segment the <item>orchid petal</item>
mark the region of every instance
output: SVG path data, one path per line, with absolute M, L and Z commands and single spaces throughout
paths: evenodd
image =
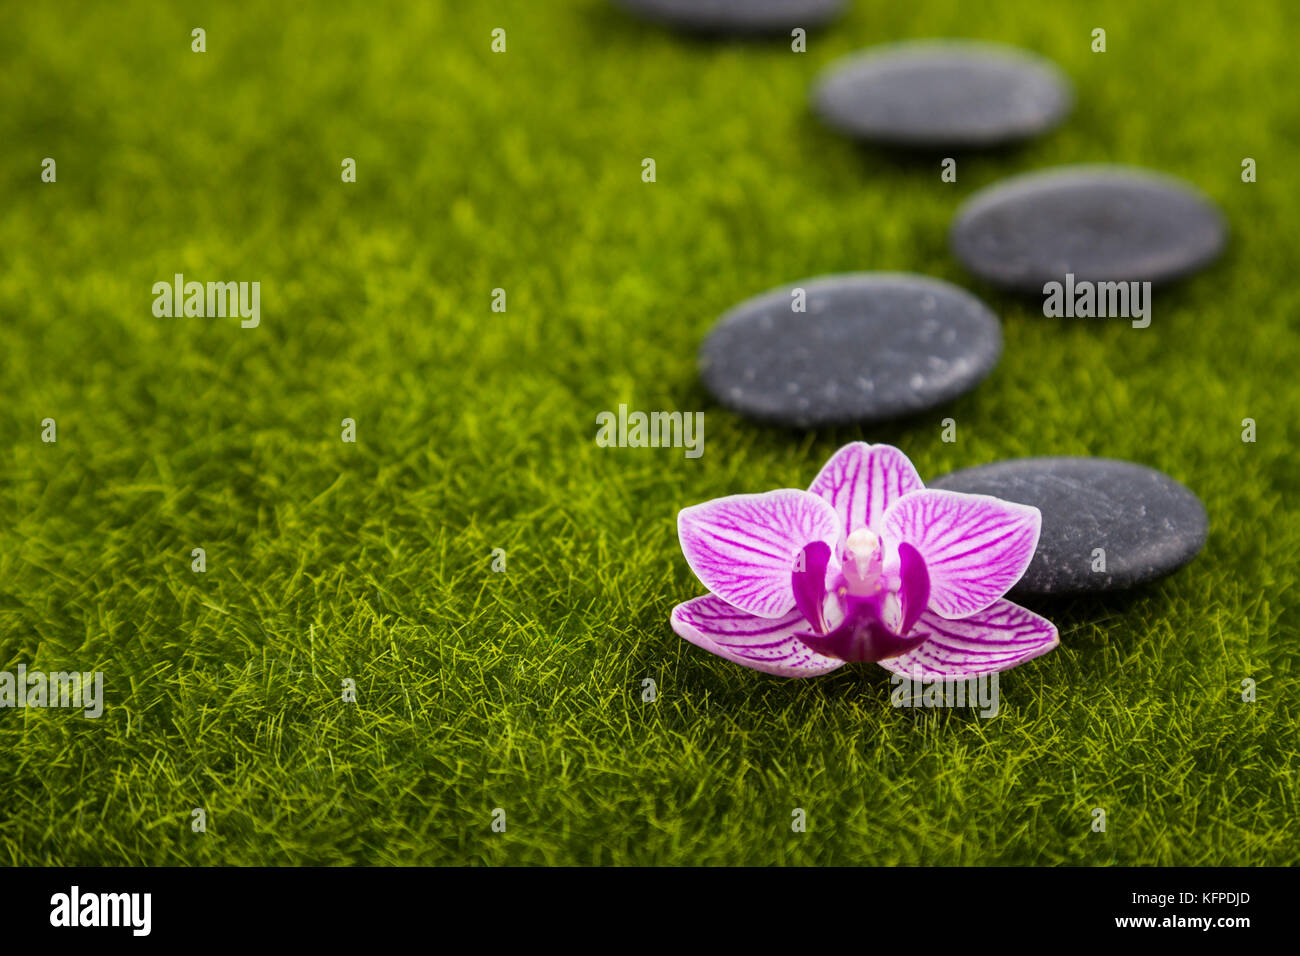
M 890 445 L 853 442 L 839 449 L 825 464 L 810 487 L 810 492 L 826 500 L 837 510 L 846 536 L 863 527 L 879 532 L 882 518 L 889 505 L 906 495 L 922 489 L 924 485 L 910 461 L 902 451 Z
M 880 665 L 896 674 L 914 678 L 967 678 L 1009 669 L 1048 652 L 1060 644 L 1057 628 L 1044 618 L 1009 601 L 1000 600 L 988 608 L 962 620 L 947 620 L 931 612 L 924 614 L 913 630 L 913 635 L 925 634 L 926 639 L 920 646 L 899 656 L 880 661 Z
M 804 547 L 792 575 L 792 589 L 798 611 L 817 633 L 823 633 L 826 629 L 824 609 L 827 590 L 826 585 L 826 574 L 831 555 L 831 548 L 822 541 L 815 541 Z
M 713 595 L 706 595 L 677 605 L 670 616 L 673 629 L 682 638 L 725 659 L 770 674 L 791 677 L 809 677 L 823 675 L 843 665 L 842 661 L 817 654 L 792 635 L 807 628 L 807 623 L 797 611 L 778 619 L 759 618 L 745 613 Z
M 919 552 L 905 541 L 899 545 L 901 587 L 900 600 L 902 613 L 899 634 L 908 635 L 913 626 L 927 609 L 930 590 L 930 583 L 926 566 Z
M 832 506 L 816 496 L 796 489 L 783 489 L 762 494 L 736 495 L 685 508 L 679 514 L 678 525 L 681 548 L 692 571 L 713 594 L 742 611 L 770 620 L 786 616 L 796 605 L 790 577 L 800 551 L 810 542 L 821 541 L 834 548 L 840 536 L 840 523 Z
M 930 579 L 929 608 L 941 617 L 951 619 L 967 617 L 989 607 L 1020 579 L 1033 557 L 1039 537 L 1042 514 L 1035 508 L 983 495 L 979 496 L 926 488 L 893 502 L 883 518 L 883 534 L 894 541 L 910 543 L 923 557 Z

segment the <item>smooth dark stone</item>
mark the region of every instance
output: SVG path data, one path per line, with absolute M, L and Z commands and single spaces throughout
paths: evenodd
M 901 273 L 863 273 L 827 276 L 786 285 L 740 304 L 720 318 L 700 350 L 701 375 L 707 388 L 723 404 L 740 413 L 767 422 L 802 427 L 886 420 L 931 408 L 969 391 L 994 368 L 1001 352 L 1002 340 L 999 320 L 983 302 L 961 288 L 933 278 Z M 794 289 L 806 290 L 806 312 L 792 311 Z
M 1009 179 L 976 193 L 958 211 L 950 232 L 951 249 L 972 273 L 995 284 L 1040 295 L 1045 284 L 1073 273 L 1077 281 L 1151 281 L 1154 285 L 1193 272 L 1217 258 L 1227 244 L 1227 223 L 1213 201 L 1182 180 L 1141 169 L 1118 166 L 1073 166 L 1031 173 Z
M 797 27 L 809 28 L 821 25 L 841 15 L 848 0 L 614 0 L 618 5 L 648 20 L 689 32 L 732 34 L 758 34 L 785 33 Z
M 992 496 L 1037 507 L 1042 512 L 1042 532 L 1034 559 L 1011 595 L 1032 596 L 1091 593 L 1118 590 L 1158 579 L 1190 562 L 1205 545 L 1209 520 L 1200 499 L 1185 487 L 1160 471 L 1130 462 L 1084 456 L 1014 459 L 957 471 L 929 483 L 931 487 Z M 1094 550 L 1101 547 L 1105 553 L 1105 571 L 1093 571 Z
M 1072 85 L 1052 62 L 1013 47 L 971 41 L 926 41 L 891 44 L 849 56 L 830 65 L 814 89 L 814 107 L 829 125 L 854 137 L 891 145 L 917 148 L 986 147 L 1030 138 L 1058 125 L 1073 107 Z

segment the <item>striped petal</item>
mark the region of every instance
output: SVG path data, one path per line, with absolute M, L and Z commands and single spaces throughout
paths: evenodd
M 894 542 L 908 542 L 920 552 L 930 577 L 929 609 L 945 619 L 963 618 L 988 608 L 1021 578 L 1036 551 L 1042 515 L 1036 508 L 989 497 L 926 488 L 893 502 L 883 518 L 883 535 Z
M 684 639 L 727 660 L 774 675 L 792 677 L 810 677 L 825 674 L 841 666 L 842 661 L 817 654 L 793 636 L 796 632 L 807 630 L 808 624 L 797 611 L 778 619 L 765 619 L 746 614 L 715 596 L 707 595 L 677 605 L 672 612 L 671 621 L 674 631 Z
M 910 461 L 898 448 L 883 444 L 872 445 L 862 442 L 855 442 L 842 447 L 829 459 L 810 487 L 810 492 L 826 500 L 837 510 L 845 536 L 863 527 L 879 533 L 882 518 L 889 505 L 904 496 L 925 487 Z
M 948 620 L 928 611 L 915 626 L 913 636 L 924 632 L 927 638 L 920 646 L 899 656 L 880 661 L 880 665 L 893 673 L 914 678 L 965 678 L 1007 670 L 1050 651 L 1060 643 L 1057 629 L 1051 622 L 1009 601 L 1001 600 L 981 612 L 960 620 Z
M 749 614 L 772 620 L 786 615 L 796 606 L 791 577 L 801 550 L 812 541 L 824 541 L 832 550 L 838 545 L 841 524 L 832 507 L 817 496 L 792 488 L 760 494 L 738 495 L 718 499 L 683 509 L 678 518 L 679 540 L 687 562 L 705 587 L 723 600 Z

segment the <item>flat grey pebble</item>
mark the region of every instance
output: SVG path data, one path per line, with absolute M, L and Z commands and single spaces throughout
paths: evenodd
M 702 33 L 745 34 L 785 33 L 797 27 L 809 28 L 821 25 L 839 16 L 847 5 L 847 0 L 614 0 L 617 4 L 645 19 L 685 31 Z
M 1040 295 L 1046 282 L 1063 281 L 1067 273 L 1086 281 L 1150 281 L 1155 285 L 1200 269 L 1219 256 L 1227 243 L 1227 222 L 1211 200 L 1183 180 L 1141 169 L 1106 165 L 1062 167 L 1014 177 L 977 192 L 958 210 L 949 234 L 952 250 L 971 272 L 997 285 Z
M 1156 580 L 1190 562 L 1204 546 L 1208 530 L 1208 516 L 1199 498 L 1176 480 L 1157 470 L 1131 462 L 1090 457 L 1047 457 L 1009 460 L 957 471 L 926 484 L 932 487 L 993 496 L 1039 508 L 1042 513 L 1042 531 L 1036 554 L 1011 596 L 1037 596 L 1109 592 Z M 1095 549 L 1104 550 L 1104 570 L 1093 570 L 1100 565 Z
M 984 147 L 1030 138 L 1059 124 L 1073 106 L 1072 87 L 1062 71 L 1050 61 L 1016 48 L 988 42 L 956 41 L 913 41 L 881 46 L 836 61 L 823 74 L 814 88 L 813 106 L 827 124 L 856 138 L 892 145 L 917 148 Z
M 720 319 L 701 346 L 700 360 L 703 383 L 724 406 L 761 421 L 799 427 L 881 421 L 929 409 L 969 391 L 993 369 L 1002 351 L 1000 320 L 981 300 L 955 285 L 932 278 L 904 273 L 860 273 L 827 276 L 782 286 L 736 306 Z M 795 311 L 797 289 L 804 290 L 806 312 Z

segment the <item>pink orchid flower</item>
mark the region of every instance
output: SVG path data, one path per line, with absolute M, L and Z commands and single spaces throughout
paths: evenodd
M 670 618 L 675 631 L 687 641 L 733 662 L 780 676 L 807 677 L 828 673 L 846 662 L 875 661 L 894 673 L 920 679 L 961 679 L 1004 670 L 1051 651 L 1060 641 L 1054 624 L 1002 597 L 1027 569 L 1037 546 L 1042 518 L 1038 509 L 987 496 L 926 489 L 912 464 L 897 447 L 857 442 L 839 449 L 822 469 L 808 491 L 789 489 L 725 497 L 683 509 L 678 520 L 680 543 L 688 565 L 711 593 L 677 605 Z

